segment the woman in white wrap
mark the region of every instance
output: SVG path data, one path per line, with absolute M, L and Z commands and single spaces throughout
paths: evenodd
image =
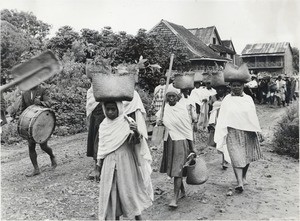
M 246 185 L 246 176 L 250 163 L 257 160 L 262 156 L 257 133 L 261 131 L 253 99 L 248 95 L 243 92 L 244 82 L 243 82 L 237 80 L 230 83 L 231 90 L 231 94 L 228 94 L 222 101 L 216 126 L 214 140 L 217 144 L 217 148 L 224 153 L 225 160 L 232 163 L 233 168 L 238 184 L 235 188 L 236 191 L 240 193 L 244 191 L 244 185 Z
M 123 102 L 104 102 L 103 107 L 106 117 L 100 125 L 99 130 L 99 142 L 97 158 L 98 169 L 100 177 L 99 210 L 99 219 L 102 220 L 118 219 L 122 215 L 127 218 L 131 218 L 135 217 L 136 220 L 140 220 L 142 211 L 152 205 L 153 195 L 150 176 L 151 171 L 150 162 L 151 156 L 147 147 L 144 146 L 145 142 L 144 138 L 138 129 L 137 123 L 131 118 L 126 116 L 123 111 Z
M 160 171 L 162 173 L 167 173 L 169 177 L 174 177 L 174 196 L 169 205 L 171 207 L 176 208 L 178 199 L 185 196 L 185 191 L 182 180 L 183 175 L 183 167 L 185 163 L 190 152 L 195 153 L 193 142 L 193 133 L 192 122 L 187 109 L 185 102 L 178 102 L 179 91 L 172 87 L 167 89 L 166 98 L 167 96 L 167 102 L 164 110 L 163 119 L 158 121 L 158 124 L 163 124 L 166 128 L 164 140 L 164 148 L 161 166 Z M 156 113 L 159 118 L 161 110 Z M 178 196 L 181 189 L 181 197 Z

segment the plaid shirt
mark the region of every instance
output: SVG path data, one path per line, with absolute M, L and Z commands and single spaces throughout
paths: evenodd
M 155 111 L 155 113 L 162 107 L 163 103 L 165 87 L 165 85 L 163 86 L 160 85 L 156 87 L 154 92 L 154 96 L 151 106 L 152 106 L 154 111 Z

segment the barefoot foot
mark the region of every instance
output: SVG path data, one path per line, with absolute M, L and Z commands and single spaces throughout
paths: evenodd
M 51 163 L 52 169 L 55 169 L 57 166 L 56 158 L 54 157 L 55 158 L 51 158 Z
M 172 200 L 169 205 L 169 207 L 173 208 L 177 208 L 178 206 L 176 200 Z
M 40 170 L 39 169 L 35 169 L 33 172 L 25 175 L 27 177 L 32 177 L 40 174 Z
M 235 191 L 238 193 L 242 193 L 244 190 L 243 186 L 237 186 L 236 188 L 235 186 Z

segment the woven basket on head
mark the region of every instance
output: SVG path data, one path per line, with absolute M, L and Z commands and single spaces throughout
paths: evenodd
M 238 81 L 245 83 L 249 82 L 251 80 L 251 76 L 248 69 L 247 65 L 245 63 L 243 64 L 237 69 L 230 63 L 227 63 L 224 70 L 223 69 L 225 82 L 229 82 Z
M 94 96 L 97 102 L 109 101 L 130 101 L 133 99 L 135 82 L 135 78 L 136 72 L 128 71 L 124 68 L 118 70 L 114 73 L 105 71 L 105 73 L 102 72 L 94 73 L 92 77 L 92 81 Z
M 203 80 L 201 80 L 205 83 L 211 82 L 212 78 L 212 74 L 207 72 L 204 72 L 203 75 Z
M 176 73 L 174 76 L 174 87 L 180 89 L 190 89 L 194 88 L 194 78 L 195 72 L 184 72 L 182 73 Z
M 187 167 L 186 165 L 186 170 L 187 176 L 186 183 L 192 185 L 199 185 L 205 183 L 208 179 L 208 171 L 205 160 L 200 156 L 190 161 L 189 165 Z
M 228 84 L 225 81 L 223 72 L 221 71 L 217 71 L 219 72 L 214 72 L 212 73 L 211 82 L 211 86 L 214 87 L 222 86 L 226 86 Z
M 203 81 L 203 76 L 204 70 L 199 70 L 195 72 L 194 78 L 194 82 L 199 82 Z

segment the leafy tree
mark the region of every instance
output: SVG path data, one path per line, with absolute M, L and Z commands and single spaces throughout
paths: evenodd
M 299 70 L 299 49 L 295 47 L 292 48 L 293 58 L 293 64 L 294 72 L 295 70 L 298 74 Z
M 139 29 L 137 36 L 128 36 L 121 44 L 118 48 L 117 54 L 115 57 L 116 63 L 120 63 L 124 62 L 131 63 L 136 63 L 139 59 L 141 55 L 148 60 L 145 64 L 145 68 L 140 69 L 139 76 L 139 86 L 152 92 L 157 84 L 158 86 L 160 76 L 164 75 L 169 67 L 170 57 L 173 52 L 175 55 L 173 69 L 180 70 L 188 70 L 190 62 L 188 58 L 188 52 L 179 44 L 175 46 L 170 45 L 170 40 L 167 36 L 163 36 L 156 33 L 147 34 L 145 29 Z M 158 69 L 154 69 L 148 64 L 158 64 L 162 67 L 160 71 Z
M 28 37 L 19 31 L 19 29 L 10 23 L 6 21 L 1 21 L 1 71 L 3 76 L 1 77 L 8 77 L 7 74 L 7 70 L 11 68 L 15 65 L 19 63 L 21 61 L 21 57 L 23 53 L 29 50 L 30 46 L 30 41 Z
M 52 37 L 47 44 L 47 48 L 51 49 L 52 50 L 57 53 L 57 54 L 61 59 L 63 57 L 64 53 L 71 49 L 74 42 L 80 40 L 80 34 L 75 31 L 74 31 L 72 27 L 68 26 L 64 26 L 60 28 L 56 34 L 56 36 Z
M 2 10 L 1 11 L 1 19 L 10 23 L 30 36 L 30 37 L 35 38 L 41 41 L 48 35 L 51 27 L 52 26 L 37 19 L 37 17 L 31 12 L 22 12 L 24 11 L 19 12 L 16 10 L 12 10 L 4 9 Z

